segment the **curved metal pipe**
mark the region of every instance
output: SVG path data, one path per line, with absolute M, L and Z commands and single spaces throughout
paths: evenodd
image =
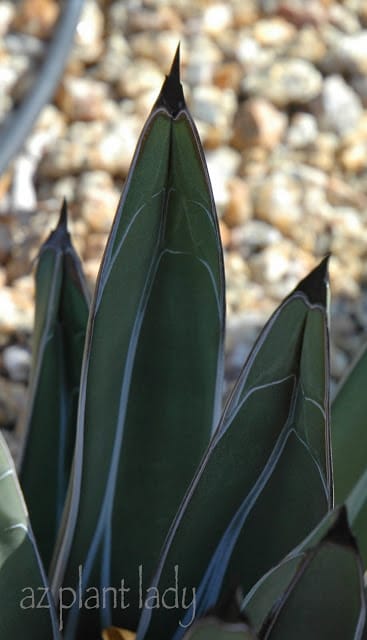
M 4 172 L 12 159 L 22 146 L 26 138 L 44 105 L 49 102 L 55 91 L 65 65 L 73 39 L 75 30 L 80 16 L 84 0 L 69 0 L 67 1 L 58 21 L 55 34 L 49 46 L 35 82 L 23 101 L 18 108 L 7 116 L 0 130 L 0 175 Z

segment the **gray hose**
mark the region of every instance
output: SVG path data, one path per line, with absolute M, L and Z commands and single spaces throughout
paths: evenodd
M 5 171 L 9 163 L 22 146 L 33 125 L 40 113 L 42 107 L 50 101 L 56 89 L 64 68 L 73 40 L 74 34 L 80 15 L 84 0 L 67 0 L 57 24 L 56 30 L 34 84 L 25 98 L 18 108 L 7 117 L 0 130 L 0 175 Z

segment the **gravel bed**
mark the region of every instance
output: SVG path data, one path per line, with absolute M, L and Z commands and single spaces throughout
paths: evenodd
M 34 291 L 32 265 L 41 242 L 55 223 L 63 196 L 68 199 L 71 215 L 70 230 L 93 288 L 105 242 L 139 133 L 171 62 L 177 43 L 181 42 L 182 76 L 187 101 L 203 142 L 217 206 L 224 248 L 227 284 L 227 379 L 231 385 L 262 326 L 276 306 L 322 257 L 330 252 L 332 367 L 333 390 L 367 337 L 367 0 L 233 0 L 224 2 L 205 0 L 146 0 L 86 0 L 66 69 L 51 104 L 46 105 L 22 149 L 0 179 L 0 422 L 15 453 L 21 434 L 16 422 L 25 402 L 30 359 Z M 52 39 L 60 7 L 57 0 L 0 1 L 0 124 L 20 104 L 35 79 Z

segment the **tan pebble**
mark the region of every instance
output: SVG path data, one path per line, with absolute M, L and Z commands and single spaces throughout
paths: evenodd
M 211 150 L 218 149 L 221 145 L 225 144 L 230 136 L 230 132 L 229 128 L 219 127 L 208 125 L 205 129 L 205 134 L 203 137 L 203 142 L 206 149 Z
M 338 138 L 335 134 L 326 132 L 324 133 L 320 133 L 314 142 L 309 147 L 306 152 L 306 156 L 307 162 L 313 166 L 318 168 L 327 172 L 331 171 L 335 166 L 335 156 L 338 144 Z
M 236 29 L 253 25 L 258 20 L 259 16 L 259 8 L 257 0 L 248 0 L 244 3 L 243 0 L 237 0 L 232 3 L 233 5 L 233 24 Z
M 148 32 L 133 34 L 130 38 L 130 45 L 134 57 L 140 57 L 156 61 L 161 69 L 168 70 L 170 66 L 179 41 L 182 40 L 182 33 L 172 30 L 166 30 L 159 32 Z
M 287 49 L 287 54 L 289 57 L 300 58 L 316 64 L 321 61 L 326 54 L 327 48 L 325 43 L 318 29 L 310 25 L 306 25 L 299 29 L 295 38 L 290 44 Z
M 230 279 L 235 278 L 240 275 L 241 277 L 240 283 L 244 276 L 247 278 L 250 276 L 250 271 L 248 266 L 240 252 L 233 250 L 227 254 L 225 263 L 227 272 Z
M 259 20 L 254 27 L 253 33 L 256 40 L 263 46 L 271 46 L 275 47 L 289 43 L 295 36 L 297 32 L 295 27 L 291 23 L 280 17 L 274 17 L 272 18 Z
M 251 94 L 258 95 L 268 99 L 280 108 L 294 103 L 299 104 L 306 104 L 315 98 L 320 94 L 322 87 L 322 76 L 315 66 L 306 60 L 296 59 L 278 59 L 266 69 L 260 70 L 255 70 L 243 79 L 242 86 L 243 90 Z
M 232 21 L 232 8 L 230 4 L 216 2 L 216 3 L 211 4 L 203 11 L 202 26 L 203 31 L 213 36 L 222 31 L 231 27 Z
M 232 141 L 233 145 L 240 150 L 250 146 L 260 146 L 269 149 L 273 149 L 281 140 L 285 132 L 287 124 L 287 117 L 270 103 L 266 99 L 260 98 L 251 98 L 241 104 L 237 112 L 234 123 L 234 131 Z
M 91 287 L 93 287 L 96 281 L 99 272 L 100 266 L 100 260 L 95 258 L 87 260 L 83 263 L 83 267 L 85 275 Z
M 226 248 L 229 246 L 231 239 L 231 235 L 230 231 L 228 227 L 222 219 L 220 219 L 219 222 L 219 228 L 221 240 L 223 247 Z
M 279 13 L 292 23 L 298 27 L 308 24 L 317 25 L 322 24 L 327 18 L 327 13 L 326 8 L 329 3 L 329 0 L 324 0 L 321 2 L 318 0 L 308 0 L 307 3 L 302 0 L 284 0 L 280 4 Z
M 350 185 L 334 174 L 332 174 L 328 182 L 326 195 L 329 202 L 334 205 L 346 205 L 350 204 L 362 209 L 367 209 L 367 198 L 365 194 L 356 190 Z
M 85 260 L 92 260 L 96 259 L 100 261 L 102 257 L 106 244 L 107 239 L 107 235 L 102 233 L 89 233 L 86 239 L 86 246 L 85 250 L 84 255 Z
M 99 194 L 91 194 L 91 197 L 82 204 L 80 211 L 92 232 L 101 233 L 109 232 L 111 228 L 114 213 L 117 202 L 117 198 L 112 194 L 104 193 Z
M 7 286 L 5 286 L 0 289 L 0 332 L 12 332 L 15 330 L 26 331 L 30 331 L 33 324 L 33 304 L 28 295 L 21 294 Z
M 340 155 L 340 163 L 344 169 L 348 172 L 360 172 L 366 170 L 367 166 L 367 146 L 365 142 L 361 142 L 347 148 L 342 151 Z
M 50 149 L 46 152 L 39 165 L 38 170 L 39 176 L 50 178 L 58 178 L 81 170 L 86 162 L 86 149 L 69 140 L 60 140 Z
M 366 28 L 367 26 L 367 4 L 366 0 L 361 0 L 361 1 L 357 7 L 357 11 L 361 22 L 364 28 Z
M 0 36 L 4 36 L 8 32 L 10 25 L 13 21 L 16 10 L 16 8 L 14 5 L 13 0 L 3 0 L 0 5 Z M 0 45 L 0 60 L 2 56 L 1 43 Z
M 72 176 L 65 176 L 52 182 L 52 195 L 61 203 L 64 197 L 67 201 L 70 204 L 74 198 L 76 189 L 77 181 L 76 177 Z
M 254 163 L 262 165 L 265 169 L 268 154 L 266 149 L 262 147 L 258 146 L 253 147 L 245 148 L 242 154 L 243 167 L 246 167 L 247 164 L 252 164 Z M 244 170 L 244 174 L 246 173 Z
M 330 357 L 331 355 L 330 361 L 331 375 L 335 378 L 341 378 L 346 372 L 348 365 L 348 358 L 344 351 L 343 351 L 335 347 L 331 350 Z
M 74 60 L 76 59 L 82 62 L 90 64 L 97 61 L 101 56 L 103 49 L 104 14 L 102 8 L 96 0 L 87 0 L 84 4 L 81 16 L 77 26 L 73 49 L 71 58 Z
M 222 89 L 233 89 L 237 91 L 239 87 L 242 75 L 240 65 L 235 62 L 225 62 L 218 66 L 214 71 L 213 80 L 215 85 Z
M 143 8 L 128 10 L 126 29 L 128 32 L 149 31 L 176 30 L 180 31 L 183 27 L 178 12 L 171 7 L 167 6 L 160 6 L 152 8 Z
M 288 229 L 288 233 L 297 244 L 300 247 L 304 250 L 314 254 L 318 237 L 314 229 L 305 225 L 304 226 L 295 224 L 293 227 Z
M 294 224 L 298 224 L 302 220 L 301 198 L 301 190 L 296 182 L 281 175 L 273 176 L 258 187 L 255 193 L 254 205 L 256 214 L 259 218 L 268 222 L 287 235 L 292 231 Z
M 289 268 L 289 251 L 285 251 L 282 246 L 271 246 L 266 248 L 258 254 L 256 254 L 249 259 L 249 265 L 253 276 L 255 280 L 261 283 L 267 282 L 270 283 L 276 282 L 283 278 L 286 275 Z
M 7 193 L 11 184 L 12 177 L 12 173 L 8 170 L 0 176 L 0 199 L 4 197 Z
M 54 0 L 22 0 L 18 6 L 12 26 L 16 29 L 42 39 L 48 38 L 51 34 L 59 14 L 60 8 L 59 3 Z
M 162 81 L 162 73 L 155 62 L 144 59 L 136 59 L 133 65 L 129 65 L 122 69 L 117 84 L 117 90 L 120 96 L 124 98 L 135 98 L 142 93 L 153 89 L 157 95 L 158 94 Z
M 228 198 L 228 202 L 224 210 L 223 219 L 230 228 L 243 224 L 252 216 L 252 205 L 250 191 L 248 186 L 242 179 L 235 176 L 227 180 Z
M 35 282 L 33 274 L 28 274 L 19 277 L 12 282 L 12 286 L 14 290 L 19 292 L 19 294 L 28 297 L 29 301 L 33 299 L 35 292 Z
M 77 78 L 70 76 L 66 76 L 60 86 L 55 97 L 55 101 L 58 106 L 70 120 L 87 121 L 105 119 L 107 115 L 106 104 L 108 93 L 107 85 L 101 82 L 95 81 L 85 78 Z

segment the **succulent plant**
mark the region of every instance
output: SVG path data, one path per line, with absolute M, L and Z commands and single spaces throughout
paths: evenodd
M 86 638 L 155 640 L 304 639 L 363 639 L 366 612 L 362 565 L 366 560 L 366 522 L 367 472 L 364 387 L 367 363 L 363 354 L 341 388 L 330 411 L 329 328 L 327 257 L 288 295 L 263 328 L 230 396 L 222 410 L 225 313 L 225 286 L 222 249 L 212 192 L 199 137 L 185 102 L 179 76 L 179 51 L 142 132 L 108 240 L 89 312 L 83 276 L 66 231 L 66 203 L 58 226 L 41 250 L 37 273 L 36 320 L 27 435 L 20 477 L 31 515 L 29 519 L 4 442 L 0 441 L 0 574 L 1 637 L 78 640 Z M 58 529 L 48 581 L 43 567 L 47 566 Z M 65 499 L 65 474 L 71 476 Z M 334 507 L 334 476 L 338 507 Z M 41 593 L 45 607 L 38 607 Z

